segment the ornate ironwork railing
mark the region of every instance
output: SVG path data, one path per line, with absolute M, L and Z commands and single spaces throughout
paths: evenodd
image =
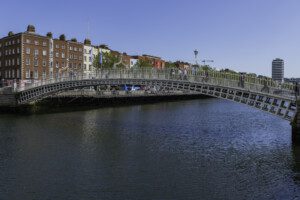
M 290 99 L 295 99 L 295 86 L 292 84 L 279 84 L 276 82 L 269 79 L 260 78 L 242 75 L 226 73 L 222 72 L 214 71 L 202 71 L 170 69 L 159 70 L 151 68 L 140 68 L 138 69 L 106 69 L 98 70 L 97 72 L 83 75 L 70 75 L 66 77 L 57 77 L 52 79 L 46 80 L 34 80 L 30 83 L 22 84 L 18 85 L 15 89 L 16 92 L 27 90 L 39 86 L 62 82 L 95 79 L 134 79 L 157 80 L 167 80 L 187 82 L 191 82 L 222 86 L 228 88 L 233 88 L 247 90 L 255 92 L 272 94 L 278 96 Z

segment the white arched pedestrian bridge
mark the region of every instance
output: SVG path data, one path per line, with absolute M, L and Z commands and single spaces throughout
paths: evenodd
M 161 93 L 167 93 L 171 91 L 181 91 L 185 93 L 200 94 L 218 98 L 230 100 L 239 103 L 276 115 L 286 120 L 293 120 L 296 114 L 296 104 L 295 89 L 292 84 L 286 84 L 278 85 L 274 82 L 270 80 L 236 74 L 232 74 L 221 72 L 188 71 L 186 74 L 170 69 L 163 70 L 147 69 L 132 69 L 128 70 L 124 69 L 100 70 L 96 73 L 89 76 L 63 77 L 47 81 L 42 81 L 27 85 L 22 87 L 18 87 L 15 91 L 18 104 L 26 104 L 40 100 L 57 94 L 63 92 L 76 89 L 86 88 L 94 86 L 108 85 L 113 86 L 134 85 L 143 86 L 149 88 L 155 88 Z

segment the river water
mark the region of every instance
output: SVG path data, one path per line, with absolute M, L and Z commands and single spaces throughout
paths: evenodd
M 0 115 L 0 200 L 65 199 L 184 199 L 300 199 L 300 151 L 291 145 L 291 128 L 288 122 L 254 109 L 228 101 L 213 99 L 194 100 L 98 109 L 86 111 L 31 115 Z

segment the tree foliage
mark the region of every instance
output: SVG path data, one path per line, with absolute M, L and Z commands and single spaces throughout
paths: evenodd
M 97 55 L 96 56 L 93 62 L 93 66 L 97 69 L 103 68 L 112 69 L 116 63 L 120 62 L 120 56 L 114 55 L 109 52 L 103 52 L 102 55 L 102 64 L 101 66 L 100 59 L 100 53 Z M 117 67 L 122 67 L 120 63 Z
M 141 68 L 153 67 L 153 66 L 149 60 L 141 59 L 139 59 L 136 64 L 136 67 Z
M 165 67 L 168 68 L 175 68 L 176 66 L 177 65 L 173 62 L 169 61 L 165 63 Z

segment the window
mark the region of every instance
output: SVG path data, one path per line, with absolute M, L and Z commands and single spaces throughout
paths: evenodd
M 44 57 L 45 56 L 47 55 L 47 51 L 45 50 L 44 49 L 42 53 Z
M 25 74 L 26 78 L 30 78 L 30 69 L 27 69 Z
M 20 48 L 17 48 L 17 52 L 19 55 L 20 51 Z
M 77 51 L 77 47 L 74 47 L 74 51 Z
M 34 56 L 38 56 L 39 55 L 39 51 L 40 50 L 36 49 L 34 51 Z
M 47 46 L 47 43 L 45 42 L 43 42 L 43 46 Z
M 56 62 L 56 68 L 59 68 L 59 62 Z
M 26 39 L 26 43 L 30 44 L 28 43 L 32 42 L 28 39 Z
M 62 45 L 61 48 L 64 49 L 65 49 L 65 45 Z
M 47 71 L 43 70 L 42 75 L 42 79 L 46 79 L 46 72 Z
M 65 67 L 65 63 L 63 62 L 62 61 L 61 67 L 64 68 Z
M 35 46 L 36 45 L 39 45 L 39 42 L 38 41 L 34 41 Z
M 15 70 L 12 70 L 12 78 L 15 78 Z
M 13 58 L 12 60 L 12 66 L 16 65 L 15 64 L 15 60 Z
M 20 43 L 20 39 L 17 39 L 17 43 L 19 44 Z
M 86 62 L 87 61 L 87 57 L 85 55 L 84 57 L 84 61 Z
M 59 53 L 57 51 L 55 55 L 56 55 L 56 59 L 57 58 L 59 57 Z
M 38 64 L 38 59 L 35 59 L 34 62 L 34 66 L 36 66 L 37 68 Z
M 13 46 L 15 44 L 15 40 L 13 40 L 12 42 Z
M 44 59 L 42 63 L 43 67 L 46 67 L 46 61 Z
M 62 52 L 62 58 L 65 58 L 65 53 Z
M 12 53 L 14 56 L 15 52 L 15 49 L 12 49 Z
M 17 69 L 17 78 L 20 78 L 20 71 L 21 70 Z
M 89 57 L 89 62 L 92 62 L 92 57 Z
M 79 48 L 79 52 L 82 52 L 82 48 Z
M 7 54 L 11 55 L 11 49 L 9 49 L 9 53 Z
M 9 70 L 8 73 L 9 73 L 8 77 L 11 78 L 11 70 Z
M 88 65 L 84 64 L 84 69 L 87 70 L 87 66 Z
M 17 58 L 17 65 L 20 65 L 20 60 L 21 59 Z
M 2 52 L 0 50 L 0 58 L 2 56 Z
M 30 54 L 30 48 L 26 48 L 26 54 Z
M 74 47 L 70 46 L 70 50 L 73 50 L 73 48 Z
M 11 60 L 8 60 L 8 66 L 11 66 Z
M 59 48 L 59 45 L 57 44 L 56 43 L 55 48 Z
M 34 78 L 37 79 L 38 79 L 38 70 L 36 68 L 34 71 Z
M 79 56 L 79 60 L 82 60 L 82 56 Z

